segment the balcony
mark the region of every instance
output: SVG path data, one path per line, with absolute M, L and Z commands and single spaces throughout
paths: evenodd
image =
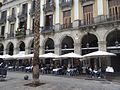
M 96 23 L 94 22 L 94 18 L 90 19 L 92 20 L 84 20 L 86 19 L 81 20 L 81 23 L 80 24 L 85 26 L 86 24 L 86 26 L 89 25 Z
M 17 39 L 18 38 L 24 38 L 26 35 L 25 29 L 23 28 L 18 28 L 15 35 Z
M 79 0 L 83 3 L 82 4 L 89 2 L 94 2 L 94 0 Z
M 7 36 L 8 40 L 10 38 L 14 38 L 14 33 L 8 33 Z
M 89 26 L 100 25 L 109 24 L 117 22 L 120 22 L 120 15 L 111 15 L 113 16 L 107 15 L 102 15 L 100 16 L 94 17 L 94 18 L 89 21 L 89 22 L 85 20 L 81 20 L 80 25 L 78 26 L 83 27 Z
M 49 2 L 51 3 L 47 3 L 43 5 L 43 10 L 45 13 L 45 14 L 50 12 L 54 12 L 55 8 L 55 3 L 53 2 Z
M 29 14 L 31 15 L 29 16 L 34 16 L 35 14 L 35 9 L 32 9 L 31 7 Z
M 4 40 L 5 36 L 4 38 L 4 35 L 0 35 L 0 41 Z
M 60 6 L 62 10 L 67 8 L 71 9 L 73 4 L 73 0 L 69 0 L 67 1 L 65 0 L 61 0 L 60 5 Z
M 61 29 L 65 29 L 72 28 L 72 23 L 66 23 L 68 24 L 63 24 L 61 25 Z
M 1 17 L 0 21 L 0 25 L 7 23 L 6 22 L 6 18 L 5 17 Z
M 11 22 L 15 22 L 16 20 L 16 15 L 11 15 L 9 16 L 8 17 L 8 21 Z
M 32 3 L 31 8 L 29 14 L 32 16 L 34 16 L 35 12 L 35 0 L 33 0 Z
M 50 26 L 46 26 L 42 27 L 42 29 L 41 33 L 49 33 L 54 32 L 54 25 Z
M 19 12 L 18 14 L 18 18 L 21 19 L 23 19 L 27 17 L 27 12 Z

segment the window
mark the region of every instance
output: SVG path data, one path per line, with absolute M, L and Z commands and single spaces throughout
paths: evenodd
M 86 25 L 94 23 L 93 22 L 93 5 L 86 5 L 88 6 L 84 6 L 83 9 L 84 21 L 85 26 Z
M 6 19 L 7 15 L 7 11 L 3 11 L 1 15 L 1 19 Z
M 12 8 L 12 16 L 16 15 L 15 14 L 15 8 Z
M 53 15 L 47 15 L 46 18 L 45 26 L 53 26 Z
M 120 18 L 120 0 L 109 0 L 108 2 L 109 10 L 109 14 L 112 19 L 116 19 Z
M 10 34 L 14 33 L 14 24 L 11 24 L 10 27 Z
M 5 26 L 2 26 L 1 29 L 1 35 L 4 36 L 5 28 Z
M 68 11 L 64 11 L 63 14 L 63 28 L 69 28 L 71 25 L 71 11 L 69 9 Z
M 23 4 L 22 9 L 23 14 L 27 14 L 27 12 L 28 4 Z

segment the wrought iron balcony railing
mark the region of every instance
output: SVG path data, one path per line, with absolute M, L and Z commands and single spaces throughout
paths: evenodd
M 60 5 L 60 6 L 62 10 L 66 8 L 70 8 L 71 9 L 73 4 L 73 0 L 61 0 Z
M 54 32 L 54 27 L 55 29 L 54 25 L 50 26 L 46 26 L 42 27 L 42 29 L 41 33 L 47 33 Z
M 65 29 L 72 28 L 72 23 L 65 23 L 67 24 L 62 24 L 61 27 L 61 29 Z
M 85 19 L 81 20 L 81 23 L 79 24 L 84 25 L 90 25 L 95 23 L 94 20 L 94 18 L 91 18 L 91 20 L 87 20 Z
M 16 15 L 11 15 L 9 16 L 8 17 L 8 21 L 11 22 L 15 22 L 16 20 Z
M 81 4 L 88 2 L 93 1 L 95 0 L 79 0 L 83 3 Z
M 18 39 L 19 38 L 25 37 L 26 33 L 24 28 L 18 28 L 15 35 Z
M 18 16 L 19 18 L 23 18 L 27 17 L 27 12 L 22 12 L 24 11 L 20 12 L 19 11 Z
M 51 3 L 47 3 L 43 5 L 43 11 L 46 13 L 50 12 L 54 12 L 55 8 L 55 3 L 53 2 L 49 2 Z
M 35 14 L 35 9 L 32 9 L 31 7 L 29 14 L 31 15 L 29 16 L 34 16 Z
M 3 24 L 7 23 L 6 22 L 6 17 L 1 17 L 0 21 L 0 25 Z
M 14 33 L 8 33 L 7 36 L 7 38 L 14 38 Z
M 79 27 L 80 25 L 80 27 L 88 25 L 88 26 L 91 25 L 89 26 L 93 25 L 104 24 L 109 23 L 118 22 L 119 21 L 120 23 L 120 15 L 110 15 L 112 16 L 108 15 L 103 15 L 95 17 L 89 21 L 85 20 L 86 19 L 82 20 L 81 21 Z
M 4 35 L 0 35 L 0 41 L 4 40 L 5 38 L 5 36 Z

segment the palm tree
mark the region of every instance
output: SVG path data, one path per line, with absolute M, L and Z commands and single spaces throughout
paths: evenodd
M 33 28 L 34 32 L 34 55 L 32 63 L 33 67 L 32 78 L 33 76 L 33 83 L 34 85 L 38 85 L 40 83 L 39 80 L 39 63 L 40 65 L 39 60 L 39 50 L 40 44 L 39 46 L 40 40 L 40 29 L 39 31 L 40 27 L 40 0 L 35 0 L 35 8 L 34 21 L 35 19 L 34 24 L 34 30 Z

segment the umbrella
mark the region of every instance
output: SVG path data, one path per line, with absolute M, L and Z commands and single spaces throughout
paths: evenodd
M 59 58 L 59 56 L 53 53 L 47 53 L 42 55 L 38 56 L 41 58 Z
M 116 54 L 103 51 L 97 51 L 84 55 L 84 57 L 101 57 L 112 56 L 116 56 Z
M 85 58 L 94 58 L 98 57 L 100 59 L 97 59 L 101 61 L 100 57 L 105 57 L 116 56 L 116 54 L 107 52 L 105 51 L 97 51 L 84 55 Z M 101 67 L 101 62 L 99 64 Z
M 31 54 L 23 54 L 23 55 L 16 57 L 19 59 L 28 59 L 33 57 L 35 55 Z
M 68 53 L 60 56 L 58 57 L 65 58 L 82 58 L 84 57 L 78 54 L 76 54 L 72 52 L 70 53 Z
M 70 53 L 68 53 L 60 56 L 58 57 L 65 58 L 72 58 L 72 67 L 73 65 L 73 58 L 82 58 L 84 57 L 78 54 L 76 54 L 72 52 Z
M 0 58 L 5 59 L 12 59 L 12 56 L 7 54 L 3 54 L 5 55 L 0 55 Z
M 26 59 L 31 58 L 35 55 L 31 54 L 26 54 L 24 53 L 26 52 L 22 51 L 17 54 L 12 56 L 13 58 L 20 59 Z

